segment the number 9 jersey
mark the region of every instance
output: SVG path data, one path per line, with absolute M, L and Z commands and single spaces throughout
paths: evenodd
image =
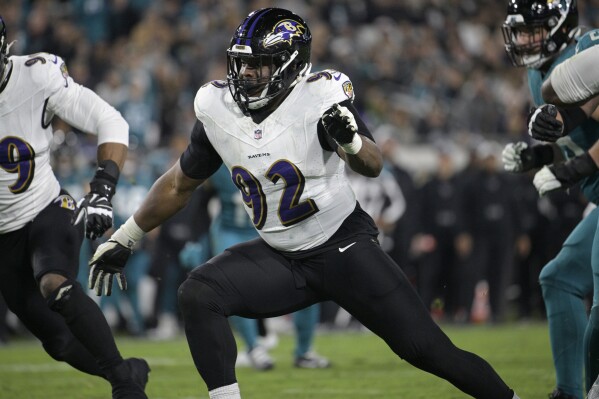
M 0 88 L 0 234 L 17 230 L 35 218 L 37 214 L 59 195 L 60 187 L 50 165 L 50 154 L 52 143 L 52 133 L 51 120 L 55 114 L 61 117 L 65 122 L 86 132 L 98 134 L 98 143 L 110 141 L 128 144 L 128 126 L 117 111 L 106 103 L 90 90 L 76 83 L 69 75 L 64 61 L 56 55 L 45 53 L 39 53 L 26 56 L 10 56 L 6 71 L 6 78 L 4 86 Z

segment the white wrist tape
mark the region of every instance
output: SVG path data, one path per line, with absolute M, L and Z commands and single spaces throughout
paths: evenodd
M 348 154 L 354 155 L 358 153 L 363 145 L 363 141 L 358 133 L 356 133 L 353 137 L 352 142 L 347 144 L 341 145 L 340 146 L 343 150 L 345 152 Z
M 132 215 L 110 238 L 114 240 L 120 244 L 129 248 L 132 248 L 134 244 L 142 238 L 146 234 L 137 224 Z

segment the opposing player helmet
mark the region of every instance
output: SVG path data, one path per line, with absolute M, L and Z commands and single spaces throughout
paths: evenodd
M 247 16 L 239 26 L 233 36 L 227 52 L 228 69 L 227 79 L 230 91 L 234 99 L 244 113 L 248 114 L 250 110 L 257 110 L 264 107 L 274 99 L 286 92 L 298 82 L 300 78 L 308 73 L 310 68 L 311 33 L 306 23 L 302 18 L 290 11 L 278 8 L 265 8 L 254 11 Z M 258 70 L 258 77 L 254 79 L 244 78 L 242 69 L 249 66 Z M 261 75 L 266 66 L 270 71 L 269 75 Z
M 524 66 L 532 68 L 539 68 L 565 48 L 571 40 L 575 33 L 578 25 L 578 14 L 576 0 L 508 0 L 507 17 L 502 27 L 506 51 L 514 66 Z
M 8 63 L 8 50 L 7 35 L 5 23 L 2 17 L 0 15 L 0 84 L 3 80 L 4 76 L 4 72 Z

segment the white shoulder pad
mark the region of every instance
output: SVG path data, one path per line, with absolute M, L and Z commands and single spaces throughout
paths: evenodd
M 317 91 L 321 97 L 325 99 L 325 103 L 330 105 L 348 100 L 354 101 L 355 96 L 353 84 L 347 75 L 335 70 L 329 69 L 313 73 L 306 78 L 306 84 L 310 91 Z
M 38 53 L 20 57 L 24 65 L 29 69 L 32 82 L 39 87 L 43 87 L 45 92 L 44 94 L 46 98 L 50 96 L 63 88 L 67 88 L 71 85 L 73 81 L 69 74 L 65 63 L 63 59 L 56 55 L 48 53 Z
M 228 93 L 228 85 L 226 81 L 220 80 L 214 80 L 203 85 L 197 92 L 194 101 L 194 109 L 196 116 L 200 121 L 204 122 L 203 118 L 207 115 L 210 105 L 212 105 L 215 98 L 218 94 L 222 94 L 222 90 L 226 90 Z

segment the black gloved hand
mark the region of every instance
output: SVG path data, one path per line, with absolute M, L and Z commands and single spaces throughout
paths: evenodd
M 509 172 L 515 172 L 520 173 L 544 166 L 553 162 L 553 150 L 551 144 L 541 145 L 530 147 L 524 142 L 519 142 L 515 143 L 508 143 L 505 147 L 502 153 L 502 160 L 505 170 Z
M 79 201 L 71 222 L 75 225 L 83 221 L 85 224 L 85 233 L 86 237 L 93 240 L 103 235 L 113 224 L 113 209 L 110 201 L 115 193 L 116 184 L 118 180 L 119 170 L 115 162 L 109 160 L 101 161 L 94 177 L 90 183 L 90 192 Z
M 585 153 L 566 162 L 544 167 L 534 175 L 533 183 L 541 195 L 560 188 L 565 189 L 571 187 L 584 178 L 592 175 L 599 170 L 588 152 Z
M 104 294 L 110 296 L 112 291 L 113 277 L 116 277 L 121 290 L 127 290 L 127 282 L 124 272 L 124 268 L 128 259 L 132 252 L 131 248 L 123 245 L 111 237 L 107 242 L 100 245 L 97 249 L 89 263 L 90 268 L 89 281 L 89 288 L 94 290 L 97 296 L 102 295 L 102 289 L 104 286 Z
M 531 110 L 528 117 L 528 131 L 529 135 L 538 140 L 550 142 L 554 142 L 565 135 L 564 130 L 564 124 L 556 118 L 558 113 L 557 107 L 551 104 L 545 104 L 535 109 Z
M 355 134 L 357 134 L 357 125 L 353 115 L 346 107 L 335 104 L 325 111 L 321 119 L 323 126 L 328 134 L 341 146 L 352 143 Z

